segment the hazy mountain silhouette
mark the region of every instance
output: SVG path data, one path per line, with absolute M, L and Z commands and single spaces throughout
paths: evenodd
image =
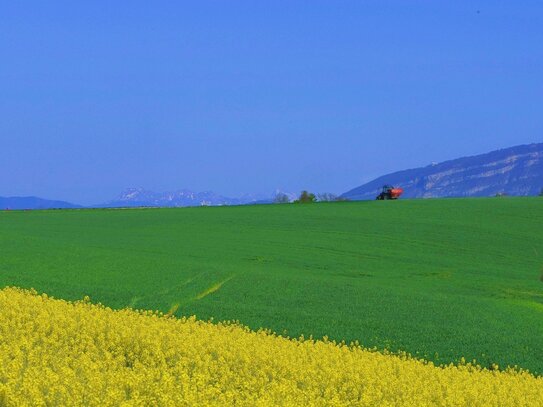
M 81 206 L 67 202 L 63 201 L 53 200 L 49 200 L 31 196 L 32 197 L 0 197 L 0 209 L 20 210 L 21 209 L 56 209 L 77 208 L 81 208 Z

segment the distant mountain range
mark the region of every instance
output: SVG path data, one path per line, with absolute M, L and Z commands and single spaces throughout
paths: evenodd
M 434 164 L 425 167 L 406 170 L 385 175 L 342 194 L 343 199 L 360 200 L 374 199 L 384 184 L 390 184 L 404 188 L 403 198 L 473 197 L 493 196 L 500 194 L 523 196 L 539 194 L 543 186 L 543 142 L 538 144 L 522 145 L 474 156 L 461 158 Z
M 25 209 L 56 209 L 77 208 L 81 208 L 81 206 L 67 202 L 63 201 L 49 200 L 36 197 L 0 197 L 0 209 L 18 210 Z
M 264 198 L 257 195 L 246 195 L 239 198 L 228 198 L 210 191 L 202 192 L 194 192 L 186 189 L 177 191 L 158 193 L 146 190 L 142 188 L 129 188 L 122 192 L 118 198 L 104 204 L 96 205 L 93 207 L 139 207 L 143 206 L 150 207 L 175 207 L 198 206 L 209 206 L 238 205 L 261 202 Z
M 35 197 L 12 197 L 6 198 L 0 197 L 0 210 L 45 209 L 90 208 L 142 207 L 172 207 L 205 206 L 241 205 L 248 204 L 265 204 L 273 202 L 273 197 L 268 197 L 264 195 L 244 195 L 239 198 L 231 198 L 220 195 L 210 191 L 204 192 L 194 192 L 186 189 L 172 192 L 166 192 L 158 193 L 140 188 L 130 188 L 123 191 L 115 200 L 100 204 L 85 206 L 78 205 L 62 201 L 48 200 Z M 294 200 L 295 194 L 286 194 L 290 200 Z
M 356 200 L 375 199 L 384 184 L 390 184 L 404 188 L 403 198 L 474 197 L 493 196 L 500 194 L 523 196 L 539 194 L 543 187 L 543 143 L 513 147 L 475 156 L 460 158 L 419 168 L 400 171 L 385 175 L 342 194 L 341 198 Z M 235 205 L 272 203 L 276 195 L 285 193 L 277 191 L 271 197 L 260 195 L 245 195 L 239 198 L 229 198 L 210 191 L 204 192 L 195 192 L 185 189 L 172 192 L 157 193 L 140 188 L 130 188 L 121 193 L 119 197 L 106 203 L 88 206 L 94 208 L 117 207 L 170 207 Z M 0 209 L 47 209 L 82 208 L 82 206 L 63 201 L 48 200 L 35 197 L 14 197 L 4 198 L 0 197 Z M 290 201 L 296 198 L 296 194 L 286 193 Z

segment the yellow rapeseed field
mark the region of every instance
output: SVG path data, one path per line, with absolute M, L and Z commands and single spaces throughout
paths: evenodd
M 213 324 L 189 318 L 178 319 L 153 313 L 128 310 L 117 311 L 85 301 L 73 303 L 14 288 L 0 290 L 0 405 L 15 406 L 108 406 L 198 406 L 203 405 L 294 406 L 341 406 L 350 405 L 373 406 L 539 406 L 543 405 L 543 380 L 524 372 L 484 370 L 468 365 L 439 367 L 403 356 L 392 355 L 321 341 L 285 339 L 264 331 L 254 332 L 235 324 Z

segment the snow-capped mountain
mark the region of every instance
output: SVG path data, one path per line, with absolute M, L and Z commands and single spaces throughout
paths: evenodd
M 141 188 L 128 188 L 121 193 L 117 199 L 99 206 L 106 207 L 137 207 L 141 206 L 158 207 L 174 207 L 197 206 L 241 205 L 256 202 L 259 200 L 258 196 L 250 195 L 245 195 L 240 198 L 231 198 L 222 196 L 211 191 L 199 192 L 195 192 L 185 189 L 175 191 L 158 193 Z

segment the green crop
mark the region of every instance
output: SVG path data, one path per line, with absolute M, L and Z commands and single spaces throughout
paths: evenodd
M 358 340 L 363 346 L 403 350 L 438 363 L 476 359 L 481 365 L 516 365 L 543 373 L 543 202 L 537 198 L 490 198 L 476 199 L 408 200 L 378 202 L 348 202 L 305 205 L 273 205 L 163 209 L 30 211 L 1 211 L 0 216 L 0 284 L 32 288 L 66 299 L 79 299 L 86 295 L 109 306 L 158 309 L 206 319 L 237 320 L 253 328 L 266 327 L 288 336 L 310 335 L 348 341 Z

